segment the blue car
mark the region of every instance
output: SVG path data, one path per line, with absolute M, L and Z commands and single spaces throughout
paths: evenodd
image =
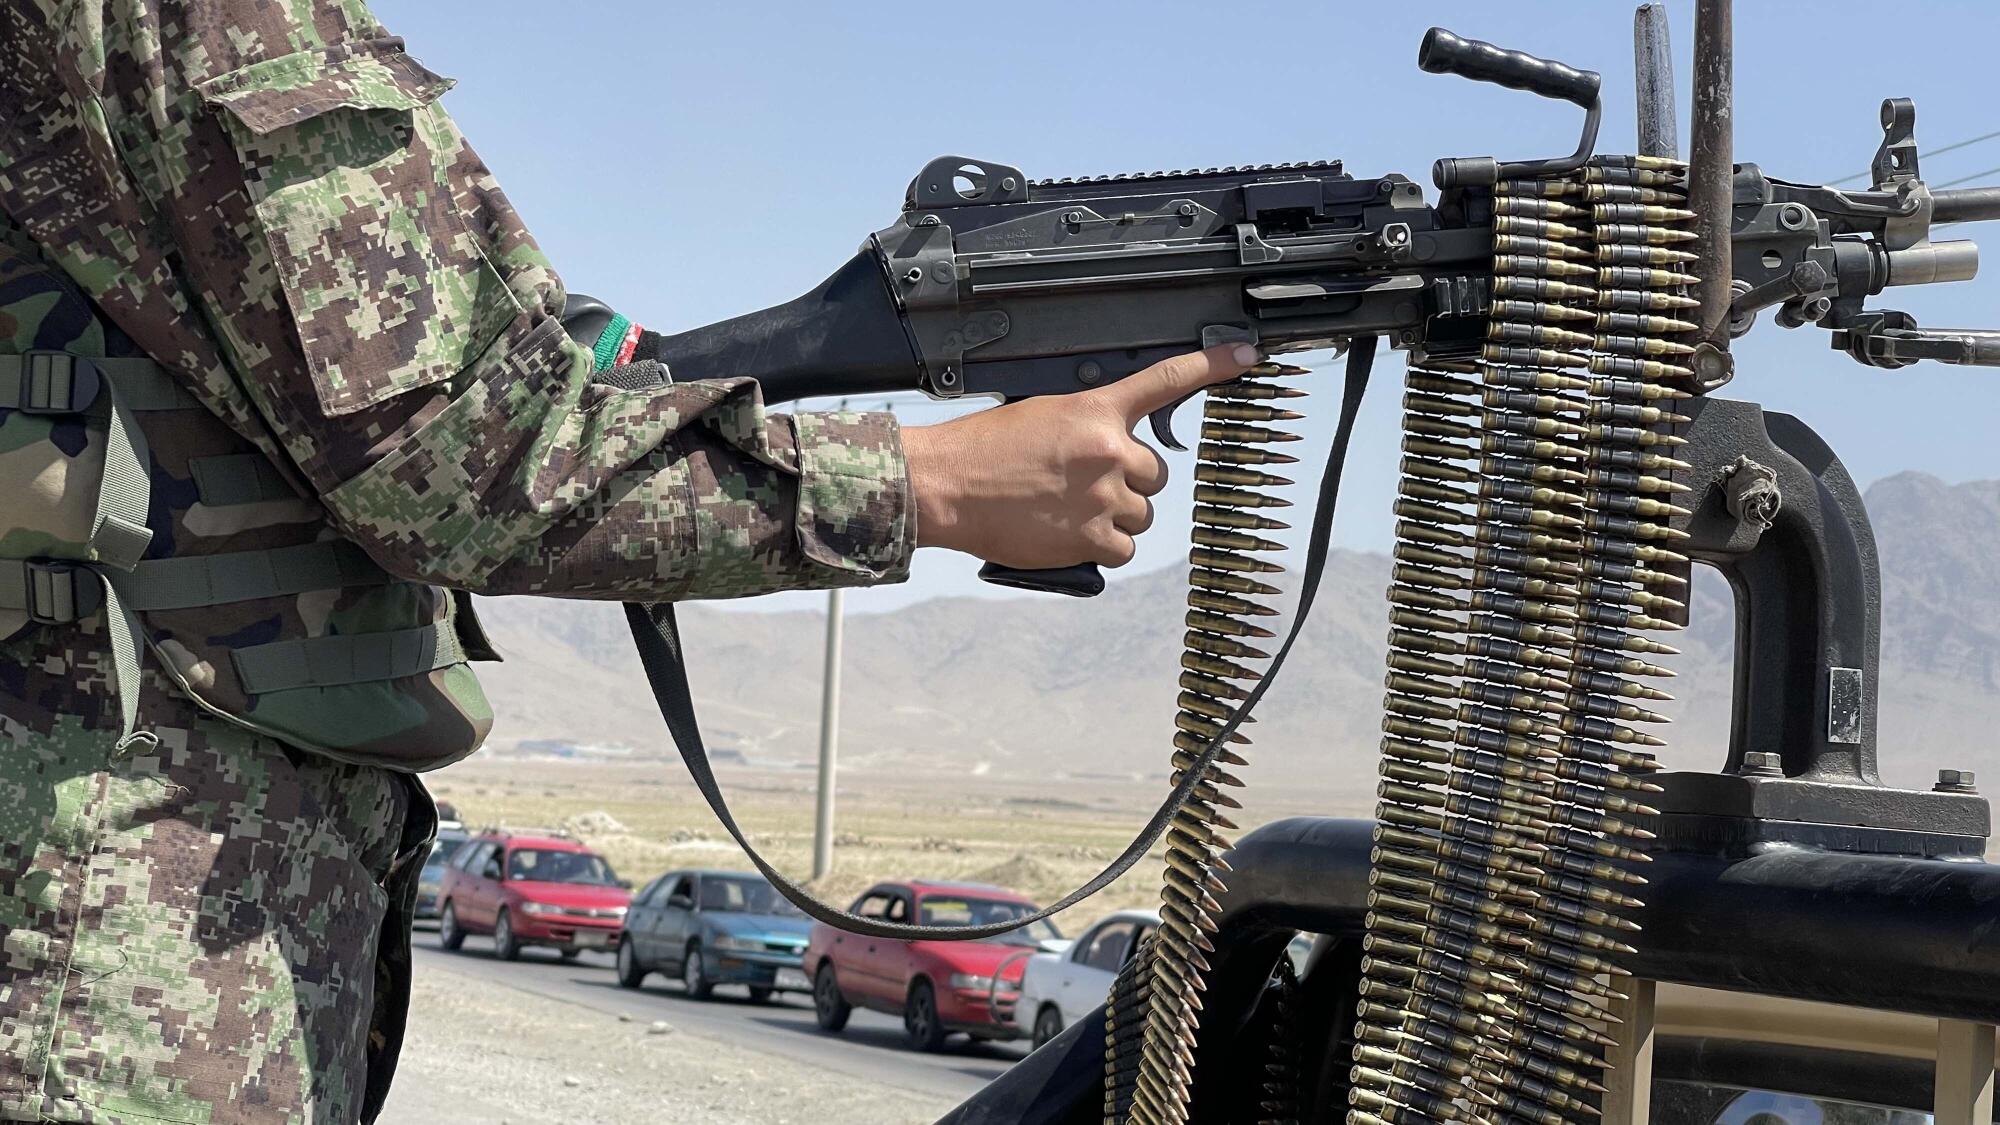
M 744 985 L 753 1001 L 763 1002 L 779 991 L 809 992 L 810 984 L 799 968 L 811 923 L 758 875 L 734 871 L 691 870 L 669 872 L 650 882 L 633 898 L 617 943 L 618 982 L 626 988 L 638 988 L 650 972 L 677 975 L 690 998 L 706 999 L 718 985 Z

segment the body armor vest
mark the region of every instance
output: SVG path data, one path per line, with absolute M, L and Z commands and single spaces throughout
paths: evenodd
M 330 525 L 320 504 L 299 490 L 270 459 L 182 390 L 170 372 L 140 354 L 30 243 L 0 220 L 0 661 L 24 652 L 29 630 L 101 626 L 117 682 L 125 738 L 146 737 L 136 726 L 140 661 L 151 659 L 202 708 L 266 736 L 344 761 L 412 771 L 437 768 L 477 749 L 491 725 L 491 712 L 466 661 L 496 658 L 479 632 L 466 595 L 393 578 Z

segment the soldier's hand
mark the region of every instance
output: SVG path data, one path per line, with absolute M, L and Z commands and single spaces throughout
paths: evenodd
M 1115 383 L 1089 391 L 1019 401 L 932 426 L 905 428 L 904 441 L 916 511 L 919 545 L 949 547 L 1010 568 L 1043 569 L 1092 562 L 1116 567 L 1132 560 L 1135 538 L 1154 520 L 1150 497 L 1165 487 L 1168 469 L 1158 454 L 1133 436 L 1133 427 L 1149 414 L 1205 386 L 1235 377 L 1263 358 L 1254 346 L 1225 345 L 1165 360 Z

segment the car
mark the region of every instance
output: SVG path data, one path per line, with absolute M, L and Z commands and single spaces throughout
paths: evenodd
M 1020 1038 L 1024 1033 L 1013 1023 L 1012 1010 L 1025 952 L 1059 947 L 1062 935 L 1044 919 L 995 937 L 974 941 L 893 940 L 856 936 L 820 922 L 813 924 L 801 967 L 812 982 L 816 1021 L 824 1031 L 839 1032 L 856 1006 L 901 1016 L 909 1043 L 922 1051 L 938 1051 L 955 1031 L 984 1041 Z M 849 911 L 865 918 L 927 926 L 982 924 L 1024 917 L 1036 910 L 1031 899 L 989 884 L 907 880 L 877 884 L 855 900 Z
M 779 991 L 809 991 L 810 985 L 800 966 L 811 923 L 759 874 L 720 870 L 671 871 L 654 880 L 635 896 L 616 943 L 618 982 L 626 988 L 638 988 L 650 972 L 677 974 L 690 998 L 707 999 L 717 985 L 745 985 L 752 1001 L 763 1002 Z
M 1157 928 L 1161 919 L 1157 910 L 1118 911 L 1099 920 L 1064 950 L 1035 953 L 1026 959 L 1013 1015 L 1018 1030 L 1038 1048 L 1105 1001 L 1119 969 L 1134 955 L 1140 941 Z
M 419 887 L 413 918 L 417 922 L 435 921 L 440 917 L 441 892 L 444 870 L 459 848 L 469 842 L 471 835 L 461 827 L 446 827 L 441 823 L 432 847 L 419 876 Z
M 487 829 L 462 846 L 446 866 L 440 889 L 439 941 L 445 950 L 459 950 L 468 934 L 492 934 L 495 954 L 503 960 L 516 960 L 525 946 L 554 947 L 566 961 L 586 950 L 613 950 L 630 902 L 629 884 L 620 881 L 606 859 L 565 833 L 548 830 Z

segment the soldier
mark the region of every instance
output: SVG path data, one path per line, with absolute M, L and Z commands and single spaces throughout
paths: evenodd
M 491 656 L 469 612 L 469 592 L 660 601 L 901 580 L 919 544 L 1027 567 L 1128 561 L 1165 468 L 1129 431 L 1136 418 L 1258 358 L 1225 348 L 1180 358 L 1102 390 L 900 431 L 889 414 L 766 413 L 754 381 L 691 371 L 651 390 L 617 390 L 605 370 L 646 361 L 649 333 L 630 327 L 585 350 L 562 329 L 563 287 L 486 169 L 436 102 L 450 84 L 410 57 L 357 0 L 0 1 L 0 712 L 0 1121 L 117 1122 L 367 1122 L 380 1110 L 400 1044 L 408 982 L 407 914 L 435 815 L 414 774 L 468 755 L 486 735 L 491 714 L 466 663 Z

